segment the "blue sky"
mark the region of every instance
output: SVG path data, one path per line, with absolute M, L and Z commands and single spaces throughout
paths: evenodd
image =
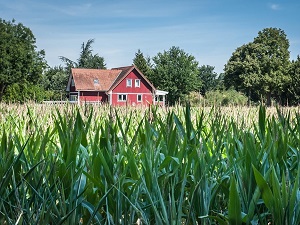
M 146 56 L 154 57 L 158 53 L 169 49 L 173 46 L 177 46 L 195 57 L 200 65 L 209 65 L 214 66 L 217 73 L 222 72 L 226 63 L 235 49 L 253 40 L 261 29 L 273 27 L 284 30 L 290 42 L 291 59 L 295 59 L 300 53 L 300 0 L 292 0 L 269 1 L 261 0 L 119 0 L 74 0 L 70 1 L 52 0 L 47 1 L 41 0 L 0 0 L 0 18 L 7 20 L 15 19 L 31 29 L 36 38 L 38 49 L 46 50 L 46 60 L 50 66 L 58 66 L 62 63 L 58 56 L 64 56 L 75 61 L 79 56 L 81 44 L 89 39 L 95 39 L 93 46 L 94 53 L 104 57 L 107 68 L 131 65 L 136 52 L 139 48 Z

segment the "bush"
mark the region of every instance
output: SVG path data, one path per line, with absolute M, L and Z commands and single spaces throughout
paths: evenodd
M 217 91 L 213 91 L 207 92 L 206 97 L 206 101 L 211 105 L 219 105 L 223 106 L 238 105 L 246 105 L 248 100 L 248 98 L 243 94 L 234 90 L 228 90 L 226 91 L 221 91 L 223 92 Z
M 215 105 L 222 106 L 226 106 L 235 105 L 233 106 L 242 105 L 242 106 L 247 105 L 248 100 L 246 96 L 241 93 L 234 90 L 221 91 L 217 90 L 215 91 L 211 91 L 207 92 L 205 97 L 196 92 L 191 92 L 188 96 L 186 100 L 189 101 L 192 106 L 202 105 L 203 106 L 211 106 Z
M 41 87 L 37 85 L 33 85 L 33 84 L 26 82 L 22 82 L 24 83 L 15 83 L 9 86 L 6 91 L 3 97 L 4 102 L 8 102 L 6 103 L 13 102 L 24 103 L 30 101 L 40 102 L 43 101 L 44 95 L 44 89 Z
M 185 97 L 185 102 L 189 102 L 191 106 L 197 106 L 201 104 L 202 104 L 203 100 L 204 102 L 204 97 L 198 92 L 191 92 L 190 94 Z

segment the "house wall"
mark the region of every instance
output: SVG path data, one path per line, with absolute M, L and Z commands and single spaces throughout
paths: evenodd
M 80 102 L 92 102 L 90 101 L 96 102 L 100 101 L 102 102 L 106 102 L 108 101 L 108 97 L 104 92 L 92 91 L 80 91 L 80 96 L 79 98 Z
M 134 69 L 119 83 L 119 85 L 112 90 L 112 94 L 111 98 L 112 102 L 112 105 L 120 105 L 120 106 L 128 104 L 129 105 L 145 105 L 152 104 L 153 101 L 152 90 L 151 86 L 147 83 L 139 73 Z M 118 95 L 121 94 L 126 94 L 127 96 L 127 101 L 119 101 L 118 99 Z M 132 79 L 132 86 L 130 87 L 126 87 L 127 79 Z M 140 87 L 135 87 L 135 79 L 139 79 L 140 81 Z M 140 95 L 138 94 L 142 95 L 142 101 L 140 102 L 137 101 L 137 95 Z

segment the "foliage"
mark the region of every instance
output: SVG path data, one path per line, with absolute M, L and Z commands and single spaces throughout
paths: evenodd
M 148 78 L 151 82 L 152 80 L 152 66 L 150 61 L 150 57 L 147 57 L 145 58 L 142 52 L 141 52 L 139 48 L 137 53 L 135 53 L 135 58 L 133 60 L 133 64 Z
M 9 103 L 24 103 L 32 101 L 39 102 L 43 102 L 45 93 L 43 87 L 42 87 L 38 85 L 34 85 L 28 82 L 24 82 L 22 83 L 15 83 L 11 85 L 6 89 L 6 93 L 3 97 L 3 101 Z
M 192 106 L 200 106 L 204 101 L 204 96 L 202 96 L 200 92 L 198 92 L 192 91 L 194 92 L 190 92 L 189 95 L 186 96 L 185 102 L 187 102 Z
M 260 50 L 259 45 L 253 43 L 249 43 L 238 48 L 232 55 L 229 61 L 225 67 L 225 72 L 224 83 L 227 88 L 234 87 L 238 91 L 242 91 L 250 97 L 254 98 L 259 96 L 260 80 L 260 62 L 259 55 L 262 55 L 258 51 Z
M 68 72 L 61 66 L 58 67 L 50 68 L 43 74 L 41 84 L 45 90 L 45 95 L 46 93 L 45 99 L 57 100 L 61 100 L 65 98 L 66 96 L 66 88 L 69 76 Z
M 289 42 L 284 31 L 280 29 L 270 28 L 266 28 L 258 33 L 258 36 L 254 39 L 254 43 L 260 44 L 264 46 L 264 54 L 261 58 L 261 72 L 263 76 L 261 85 L 263 94 L 267 94 L 267 104 L 270 105 L 270 99 L 271 95 L 275 95 L 274 97 L 279 100 L 278 96 L 284 91 L 290 79 L 290 76 L 288 76 L 289 61 L 290 55 L 289 50 Z
M 157 56 L 153 57 L 154 64 L 153 73 L 153 79 L 152 81 L 155 87 L 169 92 L 167 99 L 170 105 L 172 105 L 179 101 L 184 99 L 191 91 L 199 90 L 200 84 L 198 77 L 198 63 L 193 56 L 186 53 L 183 50 L 173 46 L 169 50 L 162 53 L 158 53 Z
M 65 63 L 67 71 L 70 71 L 71 68 L 81 68 L 100 69 L 105 69 L 106 67 L 104 60 L 105 59 L 97 54 L 92 55 L 93 50 L 92 49 L 92 44 L 94 43 L 94 39 L 89 39 L 86 44 L 83 42 L 81 49 L 80 55 L 76 62 L 63 56 L 60 56 L 60 59 Z
M 248 100 L 246 96 L 241 93 L 236 91 L 232 89 L 230 89 L 226 91 L 220 91 L 218 90 L 214 91 L 210 91 L 206 93 L 205 99 L 201 100 L 202 104 L 200 103 L 201 105 L 210 106 L 243 106 L 247 105 Z
M 225 67 L 225 84 L 227 88 L 233 86 L 236 90 L 241 91 L 253 98 L 259 98 L 259 96 L 265 96 L 266 104 L 270 105 L 272 96 L 279 102 L 280 97 L 285 90 L 290 80 L 290 76 L 288 75 L 289 61 L 289 42 L 283 30 L 274 28 L 266 28 L 259 32 L 257 37 L 253 41 L 238 48 L 232 55 Z
M 203 66 L 199 67 L 199 79 L 201 80 L 201 84 L 200 93 L 205 96 L 206 92 L 214 90 L 218 87 L 218 80 L 217 78 L 218 76 L 216 72 L 214 72 L 214 67 L 209 65 L 201 65 Z
M 297 59 L 294 61 L 292 61 L 291 66 L 289 72 L 291 78 L 290 82 L 288 86 L 288 91 L 287 96 L 291 104 L 295 105 L 299 105 L 300 103 L 300 56 L 297 56 Z
M 56 108 L 44 105 L 24 106 L 2 104 L 0 108 L 0 157 L 0 196 L 0 224 L 171 224 L 276 224 L 298 225 L 300 221 L 299 159 L 300 133 L 300 121 L 298 112 L 281 109 L 272 114 L 263 107 L 257 108 L 249 108 L 243 113 L 235 108 L 229 114 L 226 108 L 182 108 L 178 107 L 166 109 L 156 108 L 151 109 L 95 107 L 86 105 L 79 108 L 72 105 Z
M 213 91 L 208 91 L 205 96 L 203 96 L 199 93 L 195 92 L 191 92 L 188 96 L 187 101 L 189 101 L 192 106 L 243 106 L 247 105 L 247 101 L 248 101 L 247 97 L 241 93 L 231 89 L 224 91 L 217 90 Z
M 20 84 L 20 86 L 25 82 L 33 84 L 37 84 L 41 78 L 43 70 L 46 66 L 46 63 L 44 59 L 45 53 L 43 50 L 37 51 L 35 45 L 36 41 L 34 36 L 31 30 L 20 23 L 15 23 L 15 21 L 7 21 L 0 19 L 0 102 L 10 85 L 16 85 Z M 26 98 L 25 96 L 21 96 L 20 98 Z M 17 95 L 16 98 L 19 98 Z

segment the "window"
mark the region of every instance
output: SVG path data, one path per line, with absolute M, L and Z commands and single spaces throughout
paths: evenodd
M 135 79 L 135 87 L 140 87 L 140 79 Z
M 70 95 L 70 101 L 77 101 L 78 99 L 78 95 Z
M 155 102 L 162 102 L 163 100 L 163 96 L 161 95 L 156 95 L 155 98 Z
M 72 77 L 71 81 L 71 85 L 72 87 L 75 86 L 74 79 Z
M 132 87 L 132 79 L 127 79 L 126 82 L 126 87 Z
M 142 102 L 142 96 L 143 95 L 139 94 L 137 96 L 137 102 Z
M 126 101 L 127 99 L 127 95 L 123 94 L 119 94 L 118 97 L 118 101 Z
M 98 79 L 94 79 L 94 84 L 99 84 L 99 80 Z

